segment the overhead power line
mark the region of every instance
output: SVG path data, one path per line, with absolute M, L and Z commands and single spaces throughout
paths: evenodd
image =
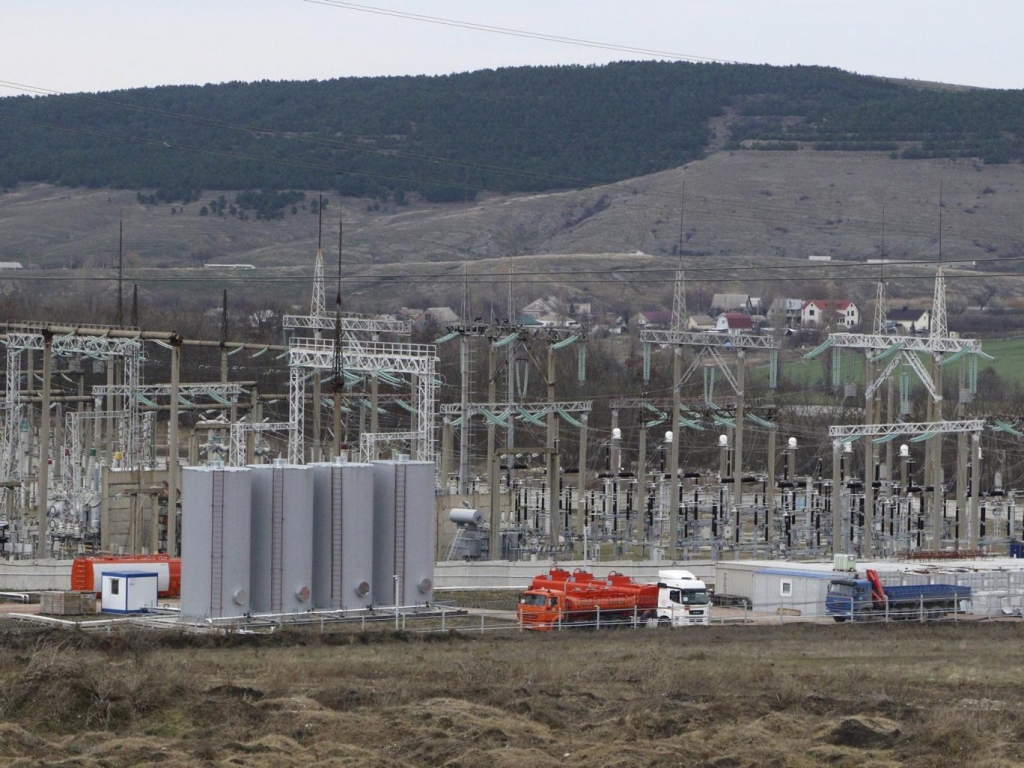
M 691 54 L 651 49 L 543 33 L 438 17 L 335 0 L 304 0 L 304 2 L 341 9 L 405 19 L 415 21 L 488 33 L 532 39 L 555 43 L 620 52 L 655 58 L 695 62 L 718 63 L 739 63 L 726 60 Z

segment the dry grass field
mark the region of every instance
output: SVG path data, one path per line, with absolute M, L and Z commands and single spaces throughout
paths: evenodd
M 519 634 L 420 636 L 393 633 L 303 632 L 224 638 L 129 633 L 101 636 L 7 629 L 0 637 L 0 761 L 7 766 L 69 765 L 80 766 L 516 766 L 1005 766 L 1024 763 L 1024 623 L 947 623 L 938 625 L 729 627 L 700 630 L 579 632 L 540 636 Z

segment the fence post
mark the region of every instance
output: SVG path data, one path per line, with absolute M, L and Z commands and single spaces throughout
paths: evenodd
M 855 596 L 851 594 L 850 599 L 850 620 L 851 622 L 855 621 L 855 614 L 854 610 L 855 606 Z
M 888 595 L 885 595 L 885 620 L 887 624 L 890 620 L 890 611 L 889 600 Z
M 924 618 L 924 603 L 923 592 L 919 597 L 919 609 L 920 623 L 924 623 L 925 619 Z
M 558 615 L 557 623 L 558 631 L 561 631 L 562 627 L 562 614 L 563 612 L 561 608 L 559 608 Z
M 446 613 L 442 608 L 441 615 L 441 631 L 444 632 L 445 630 L 445 621 Z
M 480 632 L 481 630 L 481 635 L 483 635 L 485 630 L 485 614 L 481 612 L 480 616 L 481 622 Z
M 598 604 L 596 615 L 596 623 L 595 627 L 598 632 L 600 629 L 600 624 L 601 610 Z
M 955 623 L 958 619 L 957 620 L 958 609 L 958 596 L 955 590 L 954 592 L 953 611 L 953 619 Z

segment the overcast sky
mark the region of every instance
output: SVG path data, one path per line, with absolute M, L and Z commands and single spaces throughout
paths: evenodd
M 241 3 L 199 0 L 5 0 L 0 35 L 0 79 L 60 91 L 98 91 L 141 86 L 269 79 L 321 79 L 357 75 L 436 74 L 526 64 L 595 63 L 642 57 L 630 53 L 465 29 L 294 0 L 245 0 Z M 515 0 L 500 3 L 465 0 L 365 0 L 369 6 L 505 28 L 716 59 L 756 63 L 829 65 L 861 73 L 1000 88 L 1024 88 L 1024 0 L 640 0 Z M 0 95 L 14 94 L 18 90 L 0 87 Z

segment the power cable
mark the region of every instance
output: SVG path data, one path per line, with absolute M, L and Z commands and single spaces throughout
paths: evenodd
M 689 54 L 643 48 L 530 31 L 437 17 L 335 0 L 304 0 L 304 2 L 341 9 L 399 18 L 433 24 L 489 33 L 540 40 L 550 42 L 628 53 L 657 58 L 696 62 L 729 64 L 737 62 Z

